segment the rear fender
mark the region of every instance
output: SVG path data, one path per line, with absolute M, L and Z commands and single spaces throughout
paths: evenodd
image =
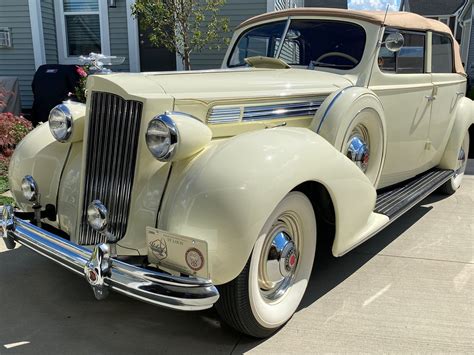
M 216 284 L 225 283 L 235 278 L 245 266 L 254 244 L 270 214 L 285 195 L 303 182 L 314 181 L 321 183 L 327 188 L 334 204 L 336 219 L 336 234 L 333 251 L 336 255 L 348 245 L 351 238 L 365 227 L 375 204 L 376 192 L 367 178 L 353 163 L 317 134 L 306 128 L 291 128 L 283 127 L 246 133 L 226 140 L 212 142 L 207 149 L 191 161 L 175 163 L 159 219 L 158 228 L 208 241 L 210 275 Z
M 457 167 L 459 151 L 466 132 L 469 130 L 470 126 L 474 124 L 474 103 L 470 98 L 462 97 L 458 106 L 455 121 L 444 153 L 439 165 L 439 168 L 446 169 L 456 169 Z

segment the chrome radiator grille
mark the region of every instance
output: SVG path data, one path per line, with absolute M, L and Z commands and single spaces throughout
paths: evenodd
M 79 237 L 79 244 L 86 245 L 92 245 L 106 241 L 103 236 L 88 226 L 87 219 L 87 207 L 94 200 L 99 200 L 107 207 L 109 214 L 109 231 L 120 240 L 125 236 L 130 205 L 131 188 L 133 184 L 142 108 L 142 103 L 137 101 L 128 101 L 114 94 L 93 91 L 91 104 L 87 142 L 83 209 Z

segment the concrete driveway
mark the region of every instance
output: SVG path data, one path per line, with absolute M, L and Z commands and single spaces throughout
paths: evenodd
M 237 353 L 247 352 L 264 353 L 384 353 L 433 352 L 474 353 L 474 163 L 472 159 L 463 186 L 455 195 L 450 197 L 434 194 L 378 235 L 343 258 L 336 259 L 319 247 L 311 284 L 301 307 L 286 327 L 268 340 L 258 341 L 241 335 L 222 324 L 213 310 L 196 313 L 180 313 L 157 308 L 113 294 L 106 301 L 96 302 L 86 282 L 23 247 L 8 252 L 0 244 L 0 354 L 26 353 L 31 354 L 70 354 Z

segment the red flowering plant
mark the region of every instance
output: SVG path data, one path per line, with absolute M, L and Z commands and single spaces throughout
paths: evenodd
M 8 167 L 11 156 L 15 147 L 33 128 L 31 122 L 20 116 L 16 116 L 11 113 L 0 113 L 0 176 L 4 176 L 7 175 Z
M 84 103 L 86 102 L 86 87 L 87 79 L 89 75 L 90 71 L 90 65 L 84 65 L 82 66 L 76 66 L 76 72 L 79 76 L 80 77 L 77 85 L 75 88 L 74 96 L 76 97 L 77 101 Z

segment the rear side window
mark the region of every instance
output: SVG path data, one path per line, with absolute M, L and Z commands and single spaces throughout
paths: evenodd
M 404 37 L 404 45 L 399 52 L 391 52 L 384 46 L 382 46 L 379 53 L 378 62 L 380 69 L 384 72 L 402 74 L 424 73 L 425 53 L 425 33 L 418 33 L 399 31 Z M 394 31 L 386 31 L 384 37 L 384 41 L 387 36 Z
M 434 33 L 432 35 L 432 73 L 453 73 L 453 48 L 451 39 L 447 36 Z

